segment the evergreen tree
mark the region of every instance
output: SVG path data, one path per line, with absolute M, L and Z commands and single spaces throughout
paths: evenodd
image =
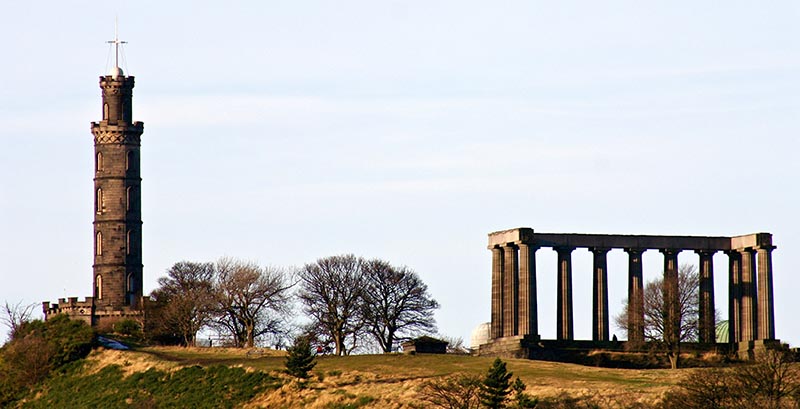
M 514 392 L 514 399 L 516 403 L 516 408 L 535 408 L 538 404 L 538 399 L 532 397 L 525 392 L 526 386 L 518 376 L 514 382 L 511 386 Z
M 506 363 L 500 359 L 496 358 L 483 381 L 481 385 L 479 396 L 482 404 L 487 407 L 494 409 L 506 407 L 507 396 L 511 393 L 510 382 L 513 373 L 508 372 L 506 368 Z
M 287 350 L 288 354 L 286 358 L 286 367 L 289 374 L 298 378 L 305 379 L 309 377 L 309 372 L 313 369 L 316 364 L 315 359 L 315 354 L 312 354 L 309 340 L 307 336 L 299 336 L 294 339 L 293 345 Z

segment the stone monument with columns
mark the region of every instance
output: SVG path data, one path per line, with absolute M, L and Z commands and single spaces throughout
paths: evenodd
M 698 345 L 718 346 L 715 336 L 714 281 L 713 255 L 720 251 L 728 255 L 729 311 L 729 345 L 718 345 L 724 349 L 737 352 L 742 357 L 752 356 L 752 351 L 778 342 L 775 336 L 772 263 L 772 234 L 760 233 L 728 237 L 539 233 L 530 228 L 517 228 L 490 233 L 488 247 L 492 254 L 491 307 L 490 341 L 479 348 L 480 354 L 534 358 L 540 348 L 581 347 L 593 349 L 620 346 L 609 338 L 608 278 L 607 253 L 620 249 L 628 254 L 628 341 L 644 342 L 642 255 L 645 251 L 656 250 L 663 254 L 664 283 L 674 283 L 666 288 L 665 297 L 677 297 L 678 253 L 693 250 L 699 257 L 699 312 Z M 550 248 L 557 252 L 556 341 L 541 340 L 538 332 L 536 272 L 535 253 L 542 248 Z M 583 247 L 592 253 L 592 341 L 575 340 L 573 331 L 572 252 Z M 667 323 L 679 321 L 679 310 L 667 310 Z M 678 331 L 678 325 L 671 325 L 674 331 Z

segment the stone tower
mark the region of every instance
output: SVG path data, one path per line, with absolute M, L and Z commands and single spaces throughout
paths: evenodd
M 132 91 L 134 87 L 134 77 L 124 75 L 120 67 L 114 67 L 109 75 L 101 76 L 99 82 L 102 93 L 102 120 L 91 124 L 95 150 L 94 199 L 94 231 L 93 296 L 96 309 L 112 309 L 123 306 L 138 308 L 142 295 L 142 244 L 140 153 L 140 137 L 143 132 L 143 123 L 132 121 Z
M 92 288 L 93 295 L 80 302 L 76 296 L 58 300 L 57 304 L 43 303 L 45 320 L 57 314 L 66 314 L 72 319 L 84 320 L 93 326 L 105 328 L 120 320 L 131 319 L 143 322 L 143 284 L 140 155 L 140 138 L 143 132 L 143 123 L 132 121 L 132 91 L 134 87 L 134 76 L 125 76 L 119 65 L 119 45 L 125 43 L 116 38 L 111 42 L 116 48 L 116 64 L 109 74 L 99 78 L 102 98 L 102 121 L 91 123 L 91 131 L 94 137 L 93 256 Z

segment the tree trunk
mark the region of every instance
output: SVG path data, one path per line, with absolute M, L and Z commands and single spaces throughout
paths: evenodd
M 254 347 L 254 325 L 252 324 L 247 324 L 246 327 L 246 347 L 250 348 Z
M 670 364 L 670 368 L 673 369 L 677 369 L 678 367 L 678 357 L 674 352 L 670 351 L 667 354 Z
M 338 334 L 334 334 L 335 351 L 337 356 L 342 356 L 344 351 L 344 342 L 343 338 L 341 334 L 337 333 Z
M 393 342 L 394 338 L 394 331 L 390 330 L 389 329 L 386 340 L 386 344 L 384 350 L 385 353 L 391 353 L 392 351 Z

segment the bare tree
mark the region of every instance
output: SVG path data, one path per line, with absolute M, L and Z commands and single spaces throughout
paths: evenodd
M 363 267 L 364 261 L 351 254 L 318 259 L 315 263 L 306 264 L 299 273 L 301 288 L 298 294 L 306 312 L 322 337 L 327 337 L 332 340 L 336 355 L 347 355 L 357 347 L 362 337 L 365 326 L 362 314 L 363 290 L 367 282 Z
M 462 337 L 451 336 L 444 334 L 437 334 L 434 338 L 447 342 L 446 353 L 450 354 L 461 355 L 469 355 L 471 350 L 464 345 L 464 341 Z
M 382 260 L 374 259 L 365 262 L 363 267 L 367 282 L 363 294 L 363 314 L 367 327 L 368 332 L 375 338 L 384 352 L 391 352 L 395 342 L 407 339 L 424 332 L 435 332 L 436 328 L 433 312 L 440 305 L 427 293 L 427 286 L 414 271 L 406 267 L 397 268 Z
M 726 409 L 768 408 L 773 409 L 800 407 L 800 372 L 790 351 L 784 348 L 775 350 L 768 350 L 758 353 L 754 362 L 723 369 L 717 368 L 705 369 L 692 372 L 678 384 L 678 388 L 668 393 L 662 404 L 662 408 L 701 409 L 713 408 Z
M 453 409 L 476 409 L 480 407 L 480 401 L 478 395 L 481 383 L 481 379 L 478 375 L 457 374 L 442 378 L 435 378 L 427 381 L 422 384 L 419 390 L 420 399 L 433 406 L 438 408 Z
M 9 329 L 9 337 L 13 339 L 22 324 L 30 321 L 35 307 L 39 304 L 26 304 L 22 301 L 20 301 L 15 304 L 10 304 L 6 301 L 4 305 L 2 313 L 0 315 L 0 322 Z
M 216 311 L 213 323 L 217 328 L 229 333 L 234 339 L 237 346 L 253 347 L 257 338 L 267 335 L 275 335 L 287 331 L 286 318 L 290 313 L 289 290 L 293 286 L 285 270 L 273 267 L 262 268 L 254 263 L 241 261 L 223 257 L 216 264 L 216 276 L 214 284 L 214 291 L 216 299 Z
M 768 350 L 757 353 L 755 363 L 737 367 L 734 371 L 734 388 L 741 396 L 741 401 L 745 403 L 747 407 L 779 408 L 788 407 L 798 407 L 800 402 L 800 370 L 795 363 L 793 355 L 788 349 L 779 349 L 777 350 Z
M 678 388 L 668 392 L 661 406 L 665 409 L 679 408 L 684 409 L 721 409 L 734 408 L 737 400 L 732 394 L 732 375 L 730 370 L 714 368 L 691 372 L 678 384 Z
M 160 287 L 152 292 L 151 297 L 155 299 L 158 307 L 151 320 L 155 320 L 159 330 L 174 333 L 180 336 L 184 345 L 189 346 L 194 344 L 196 334 L 203 327 L 210 323 L 214 304 L 213 281 L 215 273 L 214 263 L 202 263 L 183 261 L 175 264 L 167 272 L 167 276 L 157 279 Z
M 663 278 L 659 278 L 647 283 L 643 291 L 644 332 L 645 340 L 661 346 L 666 353 L 672 368 L 677 368 L 681 342 L 687 342 L 696 340 L 698 335 L 699 313 L 699 276 L 696 266 L 689 264 L 683 264 L 678 268 L 677 283 L 665 282 Z M 627 332 L 629 323 L 627 314 L 628 308 L 624 308 L 620 315 L 615 317 L 616 325 Z M 673 323 L 666 318 L 671 316 L 671 311 L 677 311 L 677 319 Z M 677 297 L 665 296 L 672 292 L 672 288 L 677 288 Z

